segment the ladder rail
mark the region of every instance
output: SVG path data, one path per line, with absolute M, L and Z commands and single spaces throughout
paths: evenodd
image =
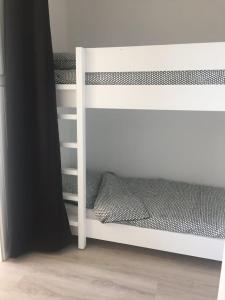
M 65 120 L 70 121 L 72 120 L 76 122 L 76 142 L 65 142 L 61 141 L 60 144 L 61 148 L 73 149 L 78 154 L 74 157 L 76 168 L 62 168 L 62 174 L 73 176 L 77 182 L 77 193 L 75 194 L 64 191 L 63 193 L 63 197 L 65 201 L 73 202 L 77 204 L 78 208 L 77 213 L 68 215 L 71 226 L 78 228 L 78 249 L 85 249 L 86 245 L 86 125 L 85 82 L 85 49 L 80 47 L 75 49 L 76 61 L 76 90 L 74 102 L 72 107 L 76 106 L 76 113 L 58 113 L 58 120 Z M 61 85 L 56 88 L 59 89 L 64 89 L 64 85 Z M 70 89 L 70 87 L 66 85 L 66 89 Z
M 76 89 L 77 97 L 77 142 L 78 146 L 77 151 L 77 158 L 78 178 L 77 176 L 78 184 L 78 237 L 78 248 L 83 250 L 86 246 L 86 125 L 85 102 L 85 49 L 80 47 L 75 49 L 76 61 L 76 81 L 77 91 Z

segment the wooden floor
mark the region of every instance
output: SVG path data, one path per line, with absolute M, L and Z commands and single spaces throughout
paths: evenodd
M 4 263 L 0 264 L 0 300 L 93 300 L 182 300 L 216 300 L 219 279 L 220 265 L 221 263 L 171 254 L 128 246 L 90 240 L 86 250 L 77 250 L 74 246 L 54 255 L 42 254 L 32 254 Z

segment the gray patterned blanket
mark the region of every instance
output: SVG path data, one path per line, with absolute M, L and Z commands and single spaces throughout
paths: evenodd
M 55 76 L 55 80 L 56 84 L 75 84 L 76 82 L 76 73 L 75 68 L 76 70 L 76 64 L 75 55 L 71 53 L 54 53 L 54 60 Z
M 221 69 L 209 70 L 186 70 L 164 71 L 154 71 L 122 72 L 87 72 L 85 76 L 86 76 L 86 84 L 89 85 L 225 85 L 225 70 Z M 55 53 L 54 56 L 55 78 L 56 84 L 76 84 L 76 62 L 75 55 L 71 53 Z
M 85 74 L 85 80 L 87 85 L 225 85 L 225 70 L 200 70 L 198 71 L 160 71 L 138 72 L 90 72 Z M 75 69 L 68 69 L 55 69 L 55 79 L 57 84 L 76 84 L 76 73 Z
M 76 71 L 74 70 L 63 70 L 59 69 L 61 70 L 55 70 L 55 83 L 58 84 L 76 84 Z
M 76 68 L 76 64 L 75 55 L 72 53 L 62 53 L 58 52 L 60 53 L 54 53 L 54 66 L 55 70 L 72 70 Z
M 159 179 L 145 179 L 123 178 L 110 173 L 106 173 L 103 178 L 97 198 L 94 207 L 95 213 L 99 220 L 104 223 L 111 222 L 126 224 L 142 227 L 198 235 L 216 238 L 225 238 L 225 189 L 200 185 L 196 185 Z

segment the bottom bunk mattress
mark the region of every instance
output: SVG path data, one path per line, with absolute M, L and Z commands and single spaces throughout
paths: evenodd
M 191 184 L 160 179 L 140 179 L 120 177 L 111 173 L 105 173 L 102 177 L 93 173 L 87 176 L 87 208 L 94 208 L 94 212 L 98 220 L 104 223 L 117 223 L 160 230 L 198 235 L 208 237 L 225 239 L 225 189 L 207 186 Z

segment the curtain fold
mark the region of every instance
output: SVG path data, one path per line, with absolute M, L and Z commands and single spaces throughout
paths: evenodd
M 8 139 L 8 207 L 10 256 L 15 257 L 31 250 L 44 251 L 56 251 L 71 243 L 71 234 L 62 197 L 61 168 L 59 138 L 58 130 L 53 61 L 48 4 L 48 0 L 5 0 L 4 7 L 5 31 L 5 56 L 6 90 L 7 131 Z

